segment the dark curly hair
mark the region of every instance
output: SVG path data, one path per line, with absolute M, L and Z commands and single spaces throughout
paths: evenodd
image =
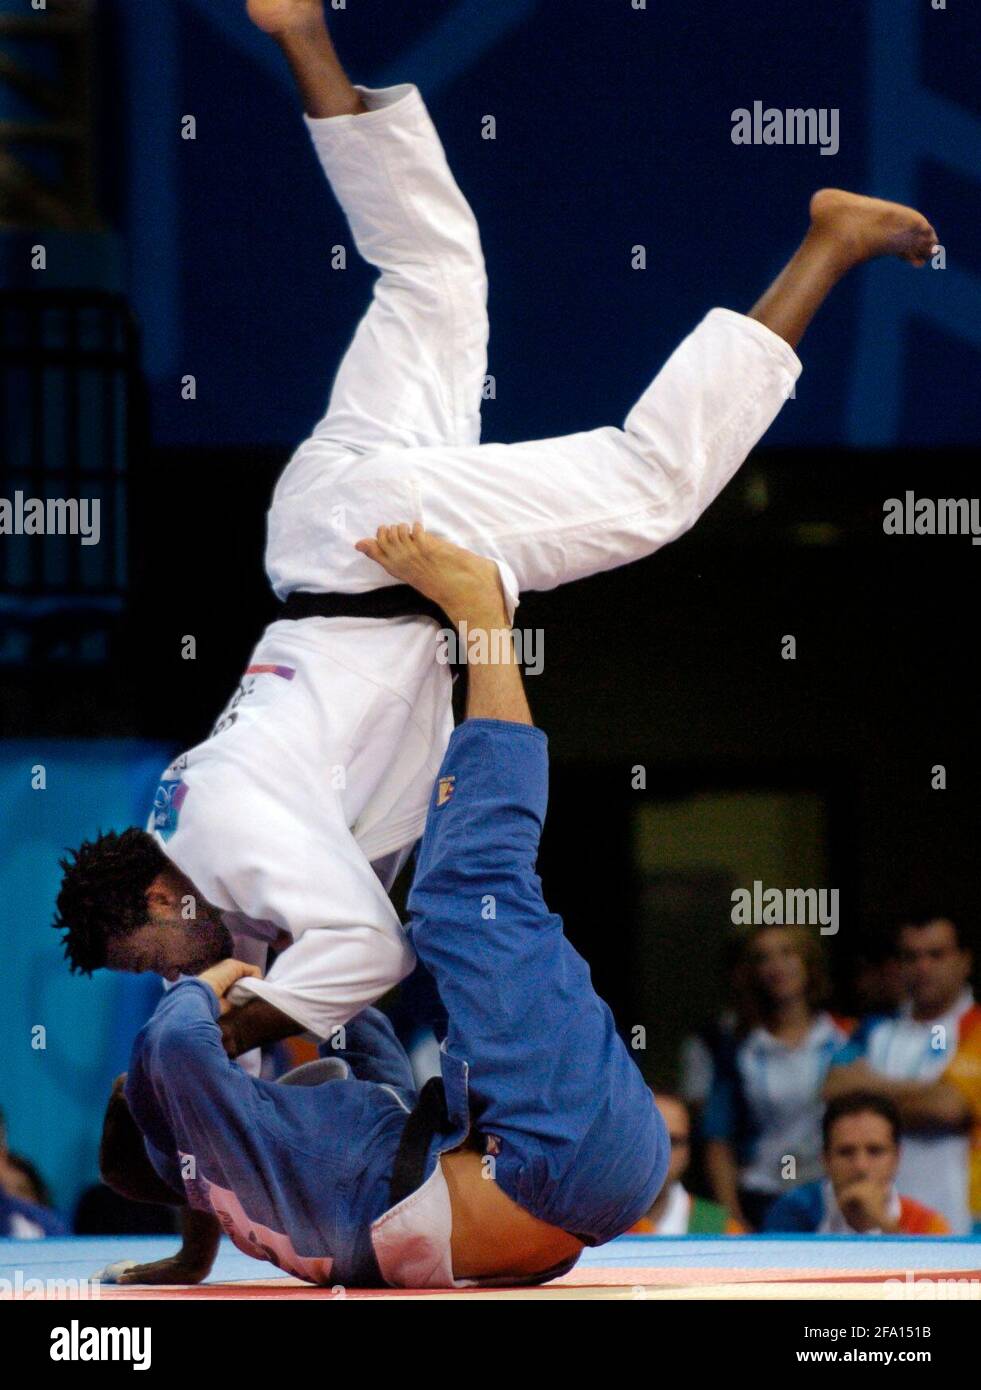
M 55 929 L 64 932 L 63 947 L 72 973 L 88 974 L 106 965 L 108 941 L 125 935 L 147 922 L 147 890 L 158 874 L 170 865 L 155 839 L 145 830 L 131 828 L 121 833 L 109 832 L 83 844 L 59 862 L 64 874 L 56 903 Z

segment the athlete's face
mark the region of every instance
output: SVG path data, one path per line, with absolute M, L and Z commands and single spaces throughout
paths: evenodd
M 107 951 L 107 964 L 110 969 L 132 973 L 154 972 L 173 982 L 181 976 L 197 974 L 233 954 L 232 939 L 217 910 L 159 878 L 148 891 L 148 917 L 146 923 L 123 936 L 110 940 Z

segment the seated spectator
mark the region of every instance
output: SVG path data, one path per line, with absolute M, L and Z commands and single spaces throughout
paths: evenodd
M 769 1206 L 786 1191 L 790 1167 L 795 1181 L 808 1183 L 821 1175 L 821 1094 L 830 1061 L 847 1040 L 849 1030 L 822 1007 L 828 989 L 820 941 L 813 930 L 795 925 L 755 927 L 745 941 L 745 988 L 738 1029 L 727 1038 L 721 1037 L 702 1125 L 706 1145 L 705 1164 L 713 1194 L 736 1224 L 747 1230 L 760 1229 Z
M 36 1173 L 28 1162 L 10 1154 L 7 1148 L 5 1121 L 0 1113 L 0 1236 L 18 1239 L 33 1239 L 66 1234 L 66 1227 L 59 1217 L 46 1205 L 32 1199 L 38 1195 L 45 1196 L 46 1192 Z M 41 1186 L 32 1188 L 32 1182 Z
M 970 1164 L 970 1186 L 972 1211 L 975 1215 L 972 1232 L 981 1235 L 981 1223 L 976 1214 L 981 1212 L 981 1019 L 975 1019 L 970 1026 L 962 1027 L 960 1040 L 954 1058 L 939 1080 L 927 1083 L 907 1082 L 891 1082 L 889 1092 L 904 1122 L 913 1125 L 955 1128 L 970 1125 L 972 1133 Z
M 969 1166 L 969 1204 L 972 1210 L 972 1229 L 974 1234 L 981 1234 L 981 1017 L 974 1020 L 972 1026 L 962 1028 L 959 1045 L 953 1060 L 936 1087 L 940 1102 L 939 1119 L 948 1123 L 966 1122 L 971 1128 L 971 1146 Z M 955 1097 L 958 1103 L 956 1111 L 946 1100 Z
M 646 1215 L 631 1229 L 630 1234 L 651 1234 L 665 1236 L 693 1234 L 742 1234 L 744 1230 L 731 1219 L 723 1206 L 690 1194 L 681 1182 L 689 1163 L 691 1139 L 690 1113 L 682 1100 L 672 1094 L 654 1091 L 655 1101 L 667 1125 L 671 1143 L 671 1153 L 668 1171 L 661 1193 Z
M 896 1190 L 896 1177 L 900 1159 L 901 1133 L 899 1114 L 893 1103 L 875 1095 L 856 1092 L 828 1104 L 823 1121 L 824 1162 L 827 1178 L 796 1188 L 777 1201 L 767 1215 L 763 1231 L 772 1233 L 947 1235 L 951 1229 L 941 1214 Z
M 67 1234 L 67 1229 L 59 1216 L 49 1208 L 8 1195 L 5 1191 L 0 1190 L 0 1236 L 18 1239 L 33 1239 Z
M 849 1009 L 858 1017 L 869 1015 L 891 1015 L 899 1010 L 906 996 L 902 966 L 899 955 L 895 929 L 877 928 L 864 931 L 851 964 L 849 986 Z
M 702 1022 L 701 1026 L 683 1037 L 679 1045 L 677 1068 L 677 1095 L 687 1106 L 692 1128 L 691 1156 L 687 1176 L 688 1188 L 700 1192 L 711 1191 L 711 1185 L 706 1171 L 703 1115 L 714 1082 L 717 1056 L 731 1049 L 741 1014 L 739 1003 L 745 993 L 746 960 L 741 937 L 731 933 L 724 942 L 719 977 L 723 1007 Z
M 5 1156 L 5 1168 L 3 1178 L 3 1185 L 9 1196 L 17 1197 L 41 1207 L 53 1208 L 53 1202 L 48 1187 L 34 1164 L 20 1156 L 8 1152 Z
M 682 1039 L 679 1050 L 679 1095 L 689 1108 L 689 1112 L 697 1128 L 702 1111 L 711 1091 L 717 1053 L 738 1027 L 739 1013 L 736 1004 L 743 989 L 742 982 L 746 968 L 742 941 L 732 936 L 725 943 L 723 963 L 724 988 L 728 1003 L 716 1016 Z
M 981 1023 L 981 1013 L 968 984 L 973 959 L 952 919 L 929 912 L 914 916 L 901 926 L 897 941 L 907 997 L 894 1016 L 871 1016 L 862 1020 L 848 1044 L 836 1058 L 824 1089 L 827 1101 L 856 1090 L 882 1095 L 899 1105 L 906 1132 L 898 1179 L 902 1191 L 943 1213 L 955 1235 L 970 1231 L 972 1224 L 970 1184 L 971 1138 L 964 1121 L 952 1123 L 940 1113 L 915 1108 L 915 1092 L 940 1078 L 955 1059 L 961 1038 Z M 914 1103 L 905 1107 L 903 1092 L 913 1091 Z

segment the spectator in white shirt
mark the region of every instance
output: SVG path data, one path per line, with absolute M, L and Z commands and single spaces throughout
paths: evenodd
M 954 920 L 940 912 L 925 912 L 910 916 L 899 929 L 898 944 L 907 998 L 895 1015 L 871 1015 L 863 1020 L 836 1060 L 824 1090 L 827 1100 L 858 1090 L 901 1100 L 901 1090 L 911 1082 L 935 1082 L 954 1059 L 962 1035 L 981 1020 L 981 1013 L 968 983 L 973 961 Z M 898 1178 L 899 1189 L 943 1214 L 955 1234 L 969 1233 L 972 1223 L 969 1196 L 970 1137 L 965 1126 L 924 1120 L 917 1126 L 908 1120 Z

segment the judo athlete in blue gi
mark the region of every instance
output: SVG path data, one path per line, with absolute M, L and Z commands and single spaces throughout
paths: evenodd
M 310 1282 L 328 1285 L 426 1287 L 542 1282 L 572 1268 L 583 1246 L 604 1243 L 625 1231 L 652 1206 L 666 1174 L 669 1145 L 665 1126 L 608 1009 L 591 985 L 588 967 L 564 936 L 561 919 L 547 910 L 535 868 L 547 800 L 547 739 L 532 723 L 514 653 L 497 566 L 416 527 L 383 527 L 363 552 L 440 604 L 451 620 L 497 657 L 468 667 L 467 719 L 453 732 L 433 793 L 409 902 L 411 944 L 434 979 L 449 1020 L 438 1077 L 416 1095 L 407 1059 L 383 1015 L 370 1008 L 351 1023 L 324 1058 L 277 1084 L 252 1078 L 225 1054 L 219 1027 L 220 997 L 250 967 L 230 960 L 172 988 L 136 1040 L 124 1097 L 156 1175 L 171 1195 L 183 1192 L 207 1247 L 203 1257 L 123 1272 L 125 1281 L 205 1277 L 222 1228 L 241 1249 Z M 103 1167 L 108 1179 L 121 1178 L 108 1125 Z

